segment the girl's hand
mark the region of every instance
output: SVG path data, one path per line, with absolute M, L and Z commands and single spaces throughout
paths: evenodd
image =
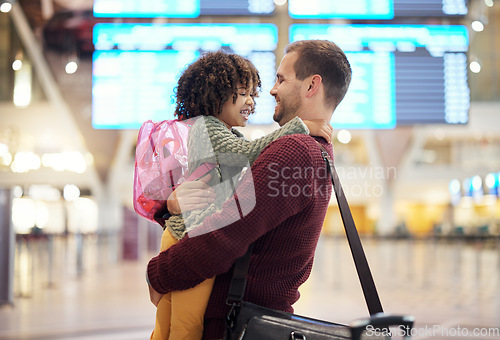
M 328 143 L 331 143 L 332 141 L 333 132 L 333 128 L 330 124 L 330 123 L 324 120 L 317 119 L 315 120 L 303 120 L 303 121 L 309 129 L 311 137 L 312 136 L 317 136 L 325 138 Z
M 209 174 L 204 177 L 196 181 L 185 182 L 178 186 L 170 195 L 167 200 L 167 207 L 169 212 L 174 215 L 180 214 L 184 211 L 187 211 L 204 208 L 209 204 L 214 202 L 216 196 L 212 188 L 207 184 L 211 177 L 211 175 Z
M 151 285 L 148 285 L 150 298 L 150 301 L 157 307 L 163 295 L 159 293 L 154 290 Z

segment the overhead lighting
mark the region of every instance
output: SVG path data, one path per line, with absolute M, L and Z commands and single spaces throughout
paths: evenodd
M 17 59 L 12 63 L 12 68 L 15 72 L 16 71 L 20 70 L 23 64 L 21 60 Z
M 340 130 L 337 135 L 337 138 L 339 142 L 343 144 L 347 144 L 351 141 L 352 137 L 350 132 L 347 130 Z
M 9 151 L 9 148 L 7 144 L 1 143 L 0 144 L 0 165 L 7 166 L 8 166 L 11 164 L 12 160 L 12 155 Z
M 49 153 L 43 154 L 41 160 L 43 166 L 51 168 L 56 171 L 72 171 L 78 173 L 84 173 L 87 168 L 87 164 L 90 162 L 79 152 L 73 152 Z
M 472 61 L 469 66 L 471 72 L 475 73 L 479 73 L 481 70 L 481 66 L 479 62 L 477 61 Z
M 80 190 L 76 185 L 70 184 L 68 184 L 64 186 L 63 191 L 63 196 L 66 201 L 73 201 L 80 197 Z
M 474 31 L 478 32 L 482 32 L 484 29 L 484 25 L 481 21 L 477 20 L 476 20 L 471 23 L 471 27 Z
M 41 161 L 39 156 L 32 152 L 19 152 L 15 154 L 13 162 L 11 164 L 11 170 L 16 173 L 26 173 L 30 171 L 39 169 L 41 165 Z
M 0 6 L 0 12 L 5 13 L 6 13 L 10 12 L 12 8 L 12 4 L 10 2 L 6 1 L 7 2 L 3 2 Z
M 485 178 L 485 183 L 488 189 L 493 189 L 497 184 L 498 186 L 497 178 L 494 173 L 489 173 Z
M 489 7 L 493 7 L 494 3 L 494 1 L 492 0 L 485 0 L 484 3 L 485 1 L 485 5 Z
M 457 179 L 453 179 L 449 184 L 449 192 L 453 195 L 460 195 L 461 191 L 461 184 L 459 180 Z
M 14 81 L 13 102 L 15 106 L 22 107 L 28 106 L 31 102 L 32 86 L 32 71 L 31 66 L 29 62 L 25 61 L 20 64 L 15 62 L 13 63 L 12 67 L 18 67 L 14 74 Z
M 23 195 L 24 190 L 23 189 L 21 186 L 14 186 L 12 189 L 13 196 L 17 198 L 21 198 Z
M 472 178 L 472 187 L 474 191 L 478 191 L 482 190 L 482 184 L 483 186 L 482 178 L 479 176 L 477 175 Z
M 14 198 L 12 201 L 12 222 L 15 233 L 20 234 L 29 234 L 36 222 L 35 212 L 36 210 L 35 201 L 31 199 L 27 198 Z
M 28 196 L 33 199 L 35 200 L 52 201 L 57 201 L 61 198 L 61 194 L 60 190 L 50 185 L 46 184 L 41 184 L 39 185 L 31 185 L 28 189 Z
M 75 61 L 71 61 L 67 63 L 65 67 L 65 70 L 67 74 L 73 74 L 77 71 L 78 67 L 78 65 Z

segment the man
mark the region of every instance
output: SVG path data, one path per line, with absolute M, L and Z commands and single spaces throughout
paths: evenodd
M 238 199 L 244 201 L 246 192 L 255 196 L 255 208 L 241 219 L 233 208 L 235 202 L 226 202 L 221 211 L 205 219 L 201 228 L 208 232 L 199 232 L 196 237 L 187 237 L 166 251 L 150 260 L 147 271 L 153 303 L 157 298 L 155 294 L 191 288 L 208 278 L 216 276 L 215 282 L 205 316 L 204 339 L 222 339 L 224 331 L 224 319 L 230 308 L 225 303 L 231 278 L 234 261 L 245 254 L 250 244 L 254 243 L 244 300 L 275 309 L 293 312 L 292 304 L 299 299 L 298 289 L 309 277 L 313 262 L 314 255 L 331 194 L 331 185 L 321 153 L 320 144 L 332 155 L 332 148 L 324 139 L 303 135 L 292 135 L 279 138 L 264 149 L 251 168 L 252 181 L 241 181 L 238 190 Z M 297 116 L 305 119 L 321 119 L 329 122 L 335 109 L 345 95 L 351 79 L 351 68 L 342 50 L 332 42 L 309 40 L 296 42 L 289 45 L 278 69 L 276 82 L 271 91 L 277 102 L 273 119 L 282 125 Z M 236 221 L 223 228 L 216 228 L 227 220 Z

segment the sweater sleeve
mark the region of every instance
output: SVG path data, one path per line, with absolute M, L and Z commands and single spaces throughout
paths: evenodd
M 254 241 L 292 216 L 301 212 L 313 199 L 308 195 L 288 195 L 283 189 L 295 186 L 302 188 L 313 187 L 314 179 L 308 176 L 290 176 L 290 170 L 299 168 L 312 169 L 313 163 L 310 147 L 303 139 L 310 136 L 297 137 L 289 136 L 277 140 L 264 150 L 247 174 L 238 187 L 238 199 L 240 204 L 254 200 L 256 206 L 241 218 L 239 209 L 234 209 L 235 199 L 231 198 L 223 205 L 222 210 L 207 218 L 196 230 L 199 236 L 193 237 L 189 234 L 178 243 L 150 260 L 147 271 L 149 280 L 153 288 L 161 294 L 176 290 L 183 290 L 193 287 L 208 278 L 227 272 L 237 258 L 242 256 Z M 219 228 L 222 224 L 227 227 Z
M 190 137 L 190 150 L 194 150 L 190 157 L 191 171 L 205 161 L 218 163 L 223 165 L 245 167 L 248 163 L 253 164 L 255 160 L 266 146 L 282 136 L 294 134 L 309 134 L 309 130 L 300 117 L 294 118 L 278 129 L 267 135 L 252 141 L 249 141 L 241 137 L 238 137 L 216 118 L 212 116 L 206 116 L 203 121 L 199 121 L 193 125 Z M 188 228 L 182 215 L 173 216 L 165 222 L 165 225 L 176 239 L 182 239 L 188 229 L 193 229 L 203 222 L 206 217 L 211 215 L 218 211 L 217 205 L 212 203 L 205 208 L 199 211 L 192 211 L 189 216 Z M 212 146 L 213 153 L 206 149 L 208 144 Z M 204 122 L 204 126 L 200 123 Z

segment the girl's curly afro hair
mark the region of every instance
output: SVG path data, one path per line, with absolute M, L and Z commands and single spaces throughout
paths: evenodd
M 197 116 L 206 115 L 216 115 L 220 114 L 224 103 L 231 98 L 235 104 L 237 97 L 237 85 L 240 84 L 252 92 L 252 96 L 256 96 L 261 87 L 261 82 L 259 74 L 255 66 L 247 59 L 235 54 L 231 54 L 221 51 L 205 53 L 197 60 L 188 66 L 179 79 L 176 89 L 176 109 L 175 114 L 179 119 L 183 120 Z

